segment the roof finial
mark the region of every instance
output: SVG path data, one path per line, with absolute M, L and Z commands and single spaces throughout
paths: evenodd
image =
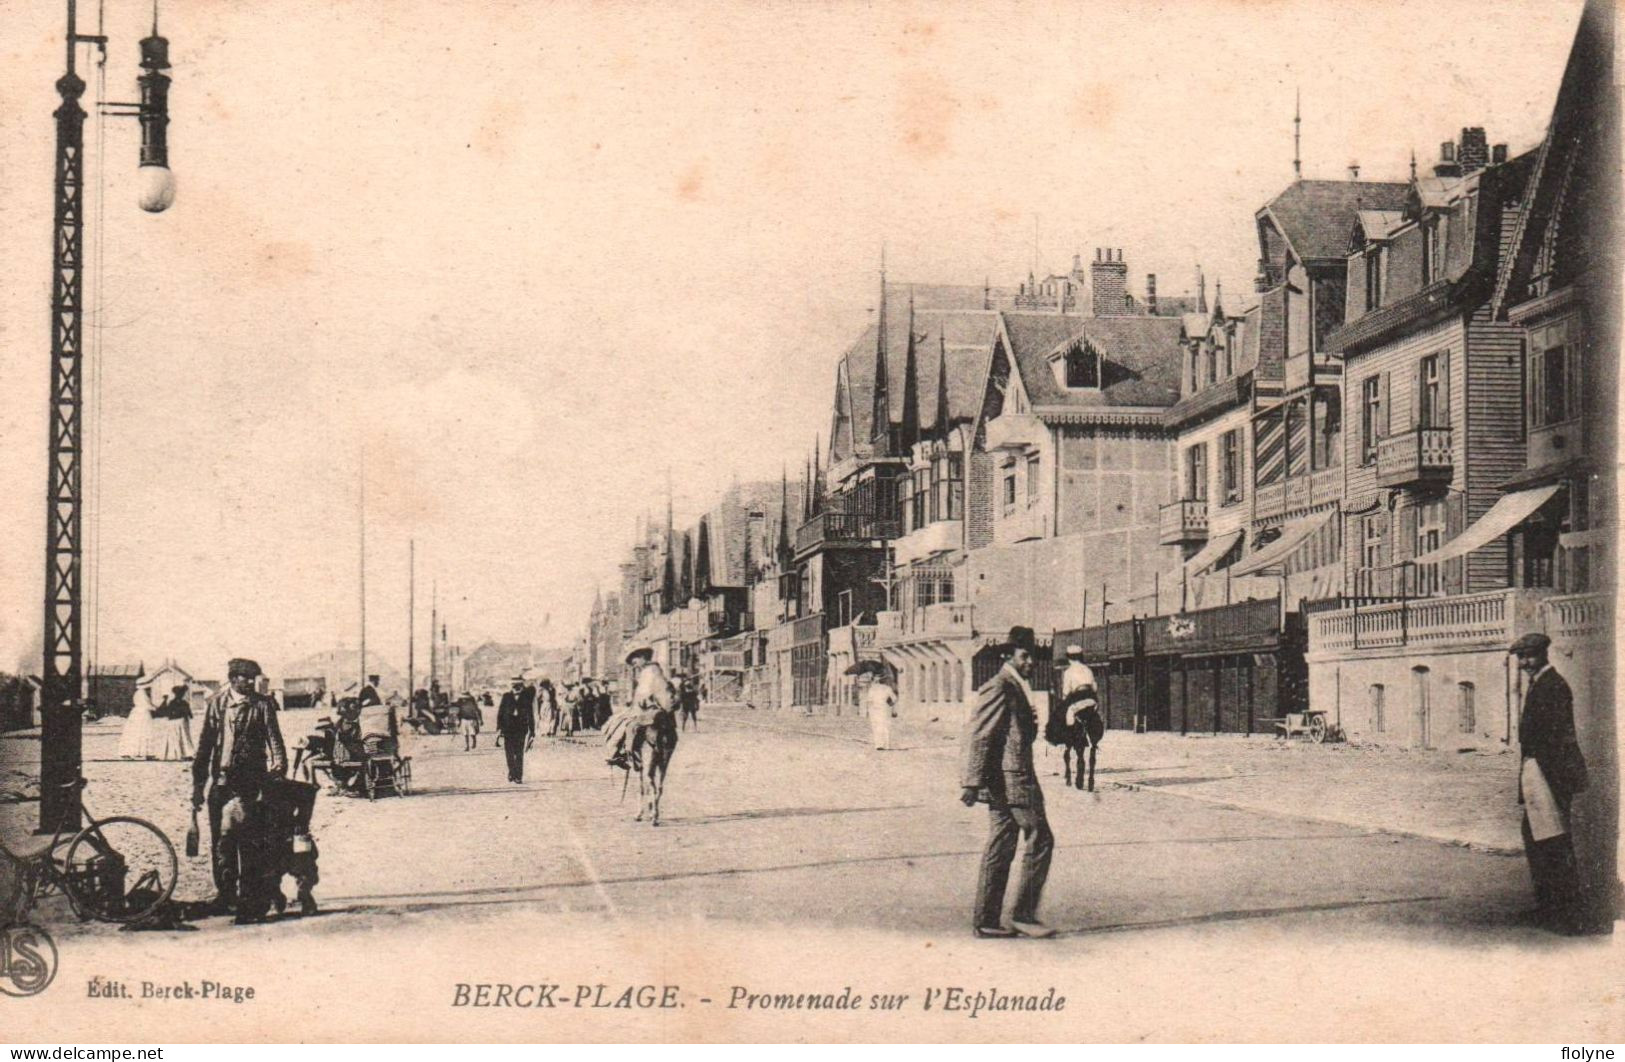
M 1410 157 L 1410 178 L 1413 183 L 1417 180 L 1417 165 L 1415 149 L 1412 147 Z
M 1294 138 L 1294 153 L 1293 166 L 1295 179 L 1301 179 L 1301 87 L 1295 91 Z

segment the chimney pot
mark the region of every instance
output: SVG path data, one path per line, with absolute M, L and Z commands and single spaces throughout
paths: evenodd
M 1358 180 L 1360 172 L 1360 164 L 1356 161 L 1351 161 L 1348 165 L 1349 178 L 1352 180 Z
M 1455 144 L 1451 141 L 1446 141 L 1441 143 L 1440 148 L 1440 161 L 1447 163 L 1455 162 Z
M 1492 152 L 1492 162 L 1497 165 L 1504 164 L 1508 158 L 1508 145 L 1504 143 L 1493 145 Z

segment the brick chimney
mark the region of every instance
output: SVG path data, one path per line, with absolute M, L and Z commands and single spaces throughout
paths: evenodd
M 1122 257 L 1122 249 L 1096 248 L 1096 259 L 1091 264 L 1091 280 L 1093 292 L 1092 308 L 1094 316 L 1100 317 L 1105 316 L 1124 315 L 1128 313 L 1127 269 Z
M 1156 316 L 1157 312 L 1157 297 L 1156 274 L 1147 274 L 1146 281 L 1146 311 L 1148 315 Z
M 1461 132 L 1457 160 L 1463 175 L 1470 174 L 1482 169 L 1489 163 L 1490 155 L 1486 132 L 1483 127 L 1464 127 Z

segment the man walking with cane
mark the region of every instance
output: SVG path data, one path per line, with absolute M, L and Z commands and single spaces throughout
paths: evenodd
M 1039 731 L 1035 712 L 1027 696 L 1026 678 L 1032 667 L 1037 645 L 1031 628 L 1017 626 L 1010 631 L 1003 668 L 977 692 L 977 703 L 966 722 L 962 743 L 964 754 L 961 800 L 967 807 L 983 801 L 989 808 L 990 830 L 978 880 L 972 931 L 979 937 L 1006 938 L 1021 935 L 1037 938 L 1053 937 L 1054 930 L 1038 921 L 1037 910 L 1051 861 L 1055 841 L 1046 817 L 1043 796 L 1034 767 L 1032 747 Z M 1001 923 L 1004 897 L 1019 835 L 1027 843 L 1009 927 Z

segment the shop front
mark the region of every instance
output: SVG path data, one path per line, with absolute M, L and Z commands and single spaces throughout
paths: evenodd
M 1054 656 L 1056 670 L 1065 667 L 1065 646 L 1079 643 L 1100 687 L 1102 713 L 1109 728 L 1188 733 L 1274 733 L 1274 721 L 1290 711 L 1302 711 L 1307 701 L 1307 669 L 1304 659 L 1304 631 L 1300 613 L 1282 615 L 1278 601 L 1265 599 L 1172 615 L 1129 620 L 1098 627 L 1056 633 Z

